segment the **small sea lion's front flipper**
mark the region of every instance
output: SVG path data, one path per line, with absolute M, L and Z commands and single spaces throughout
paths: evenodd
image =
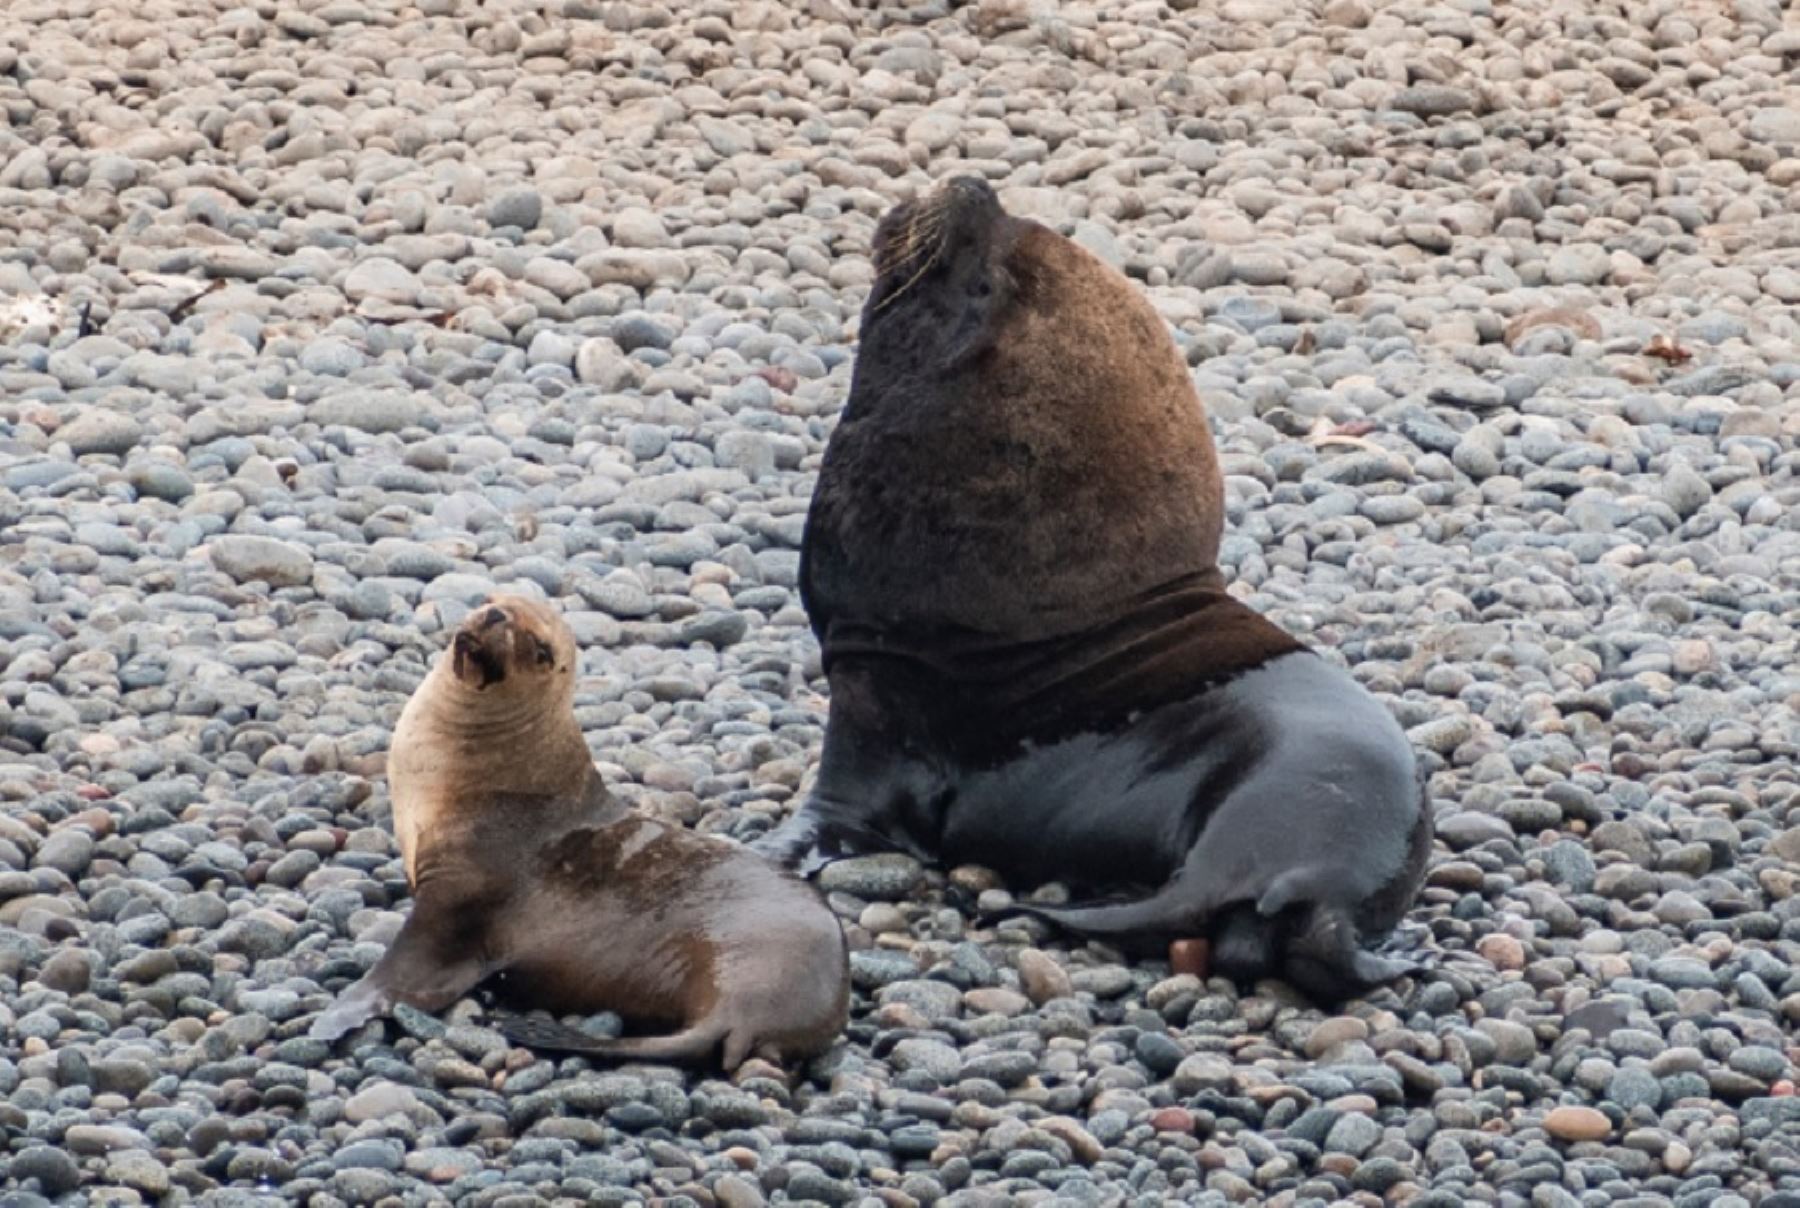
M 391 1009 L 392 1002 L 382 991 L 373 970 L 343 992 L 334 1003 L 316 1018 L 308 1032 L 308 1037 L 334 1043 L 343 1036 L 357 1029 L 372 1019 L 385 1014 Z
M 479 947 L 444 924 L 446 913 L 432 909 L 430 901 L 420 900 L 387 951 L 373 968 L 315 1020 L 308 1036 L 333 1042 L 373 1019 L 387 1014 L 397 1002 L 428 1012 L 436 1012 L 452 1004 L 495 971 L 483 958 Z

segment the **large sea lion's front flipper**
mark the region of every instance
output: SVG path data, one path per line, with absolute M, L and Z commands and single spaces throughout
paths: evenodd
M 777 866 L 809 877 L 826 862 L 820 857 L 818 849 L 819 821 L 804 806 L 748 845 L 751 850 Z
M 830 863 L 858 856 L 896 850 L 896 845 L 873 830 L 840 821 L 818 806 L 815 798 L 809 798 L 796 812 L 765 834 L 747 845 L 754 852 L 778 866 L 809 880 Z
M 398 1002 L 430 1013 L 445 1009 L 495 971 L 482 958 L 479 947 L 444 924 L 445 914 L 421 900 L 377 964 L 316 1019 L 308 1034 L 313 1038 L 334 1041 L 387 1012 Z

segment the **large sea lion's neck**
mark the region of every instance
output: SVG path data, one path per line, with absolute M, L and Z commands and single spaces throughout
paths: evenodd
M 827 668 L 868 659 L 909 666 L 919 693 L 938 700 L 950 693 L 964 710 L 986 715 L 989 736 L 1004 743 L 1009 718 L 1041 738 L 1066 727 L 1070 732 L 1103 730 L 1124 722 L 1127 715 L 1192 697 L 1305 646 L 1227 592 L 1217 572 L 1180 577 L 1127 602 L 1113 614 L 1076 631 L 1031 641 L 1015 641 L 1002 635 L 936 628 L 927 630 L 834 618 L 821 643 Z

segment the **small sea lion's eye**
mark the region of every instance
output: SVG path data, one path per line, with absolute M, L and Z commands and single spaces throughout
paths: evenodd
M 541 665 L 550 665 L 554 663 L 554 652 L 551 645 L 541 639 L 534 638 L 537 662 Z

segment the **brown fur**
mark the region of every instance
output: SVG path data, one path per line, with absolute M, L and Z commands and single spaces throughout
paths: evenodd
M 827 448 L 809 516 L 803 587 L 811 619 L 822 636 L 838 618 L 934 630 L 964 630 L 1021 643 L 1086 632 L 1169 582 L 1201 576 L 1215 587 L 1224 509 L 1222 483 L 1210 429 L 1182 357 L 1152 305 L 1121 274 L 1049 229 L 959 196 L 956 181 L 920 204 L 897 209 L 878 228 L 875 257 L 883 276 L 869 302 L 848 403 Z M 929 286 L 914 280 L 929 266 Z
M 1105 727 L 1298 648 L 1300 644 L 1227 594 L 1216 564 L 1224 513 L 1222 482 L 1210 428 L 1183 359 L 1155 310 L 1131 282 L 1079 246 L 1034 222 L 1006 215 L 983 187 L 953 180 L 918 202 L 895 208 L 879 224 L 873 252 L 880 279 L 869 301 L 849 400 L 825 453 L 803 546 L 801 591 L 830 673 L 844 660 L 877 660 L 897 682 L 917 679 L 944 733 L 1002 751 L 1026 736 L 1041 743 L 1066 732 Z
M 506 1028 L 509 1035 L 608 1056 L 699 1060 L 723 1046 L 724 1065 L 732 1069 L 753 1052 L 775 1060 L 809 1057 L 827 1046 L 845 1023 L 849 987 L 842 931 L 815 891 L 738 847 L 636 814 L 611 797 L 595 770 L 572 709 L 577 648 L 565 623 L 541 602 L 497 596 L 471 616 L 401 714 L 388 764 L 395 828 L 416 905 L 393 945 L 376 967 L 315 1025 L 314 1034 L 335 1038 L 398 1002 L 437 1011 L 491 976 L 509 1002 L 564 1013 L 616 1012 L 629 1021 L 677 1026 L 674 1035 L 602 1042 L 524 1021 Z

